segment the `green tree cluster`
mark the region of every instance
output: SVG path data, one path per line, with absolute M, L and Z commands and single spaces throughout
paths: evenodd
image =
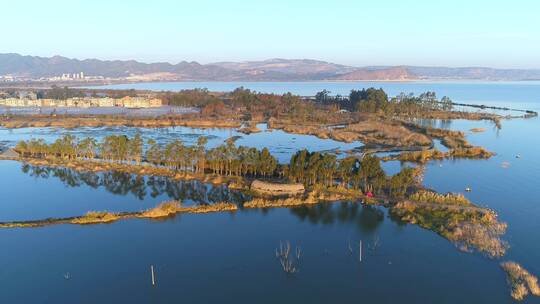
M 309 152 L 306 150 L 301 150 L 292 156 L 288 169 L 287 175 L 291 181 L 297 182 L 301 182 L 307 185 L 316 185 L 333 186 L 339 183 L 342 187 L 356 189 L 368 189 L 381 190 L 386 184 L 386 174 L 380 165 L 380 161 L 375 157 L 367 155 L 360 159 L 356 157 L 349 157 L 339 160 L 332 154 L 313 152 Z
M 24 157 L 43 158 L 55 158 L 67 160 L 76 159 L 101 159 L 109 162 L 138 164 L 144 161 L 157 167 L 164 166 L 182 173 L 192 172 L 197 173 L 210 172 L 217 175 L 228 176 L 240 176 L 258 178 L 286 177 L 293 182 L 299 182 L 309 186 L 317 186 L 332 187 L 340 185 L 344 188 L 378 192 L 384 191 L 393 196 L 403 196 L 414 183 L 414 169 L 404 168 L 400 173 L 387 178 L 378 158 L 369 155 L 359 158 L 351 156 L 338 160 L 335 154 L 315 152 L 304 150 L 299 151 L 292 156 L 288 165 L 279 165 L 276 159 L 266 147 L 260 150 L 243 146 L 236 146 L 231 142 L 206 150 L 207 138 L 199 137 L 196 145 L 188 146 L 178 139 L 162 145 L 153 139 L 147 140 L 146 149 L 142 137 L 138 134 L 130 138 L 124 135 L 111 135 L 106 137 L 99 143 L 93 138 L 79 139 L 71 135 L 66 135 L 49 144 L 40 139 L 32 139 L 28 141 L 20 141 L 14 149 Z
M 205 88 L 195 88 L 197 89 L 183 90 L 176 92 L 167 92 L 162 96 L 162 100 L 164 104 L 176 106 L 193 107 L 203 107 L 209 104 L 219 102 L 219 98 L 212 94 Z
M 374 113 L 386 115 L 412 115 L 419 114 L 431 111 L 451 111 L 453 108 L 453 101 L 445 95 L 441 100 L 438 100 L 435 93 L 430 91 L 418 95 L 402 93 L 395 97 L 390 99 L 385 91 L 381 88 L 377 89 L 372 87 L 370 88 L 350 91 L 348 98 L 339 95 L 331 96 L 330 91 L 324 90 L 317 93 L 315 97 L 315 103 L 323 105 L 335 105 L 339 108 L 351 111 Z
M 55 85 L 53 85 L 50 89 L 38 92 L 38 98 L 65 100 L 71 98 L 80 97 L 84 97 L 85 93 L 81 90 L 77 89 L 73 89 L 66 87 L 59 87 Z

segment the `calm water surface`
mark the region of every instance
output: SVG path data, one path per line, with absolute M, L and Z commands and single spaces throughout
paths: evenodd
M 163 177 L 145 177 L 119 172 L 79 172 L 66 168 L 56 168 L 26 165 L 22 165 L 15 161 L 1 161 L 0 166 L 0 180 L 5 181 L 5 188 L 3 192 L 3 200 L 17 203 L 8 203 L 0 204 L 0 221 L 10 221 L 33 220 L 55 217 L 65 217 L 81 215 L 89 211 L 138 211 L 152 208 L 162 202 L 172 200 L 181 200 L 184 205 L 203 204 L 209 204 L 221 202 L 242 203 L 250 197 L 238 191 L 230 189 L 224 185 L 216 185 L 206 184 L 199 181 L 178 181 Z M 47 194 L 37 198 L 36 193 Z
M 92 137 L 101 140 L 104 136 L 123 134 L 131 137 L 138 133 L 146 140 L 151 138 L 163 144 L 179 139 L 187 145 L 195 145 L 199 136 L 206 136 L 208 140 L 207 148 L 212 148 L 224 144 L 227 139 L 236 138 L 235 144 L 262 149 L 266 146 L 274 156 L 282 163 L 288 163 L 293 154 L 302 149 L 307 149 L 311 151 L 345 151 L 360 147 L 364 144 L 360 142 L 344 143 L 329 139 L 320 139 L 315 136 L 308 135 L 290 134 L 280 130 L 268 130 L 265 123 L 258 125 L 262 132 L 247 135 L 232 129 L 206 129 L 182 127 L 154 128 L 156 129 L 123 127 L 83 127 L 74 129 L 54 128 L 28 128 L 12 129 L 0 128 L 0 144 L 5 146 L 14 147 L 18 141 L 34 138 L 41 138 L 50 143 L 66 134 L 72 134 L 79 138 Z
M 4 303 L 57 303 L 62 302 L 99 303 L 207 303 L 211 302 L 262 303 L 512 303 L 504 274 L 498 267 L 499 261 L 514 260 L 540 276 L 540 157 L 540 119 L 504 121 L 501 131 L 484 122 L 453 121 L 446 127 L 466 131 L 473 127 L 485 127 L 487 132 L 468 134 L 468 140 L 498 153 L 493 159 L 434 162 L 428 165 L 424 181 L 427 186 L 442 192 L 462 192 L 466 186 L 473 189 L 467 196 L 475 202 L 494 208 L 509 226 L 505 237 L 512 247 L 502 260 L 490 260 L 478 254 L 462 253 L 436 234 L 411 225 L 402 225 L 389 218 L 385 208 L 359 206 L 354 203 L 321 204 L 313 208 L 255 210 L 203 215 L 183 215 L 164 221 L 128 220 L 106 225 L 84 226 L 61 225 L 42 228 L 1 230 L 0 272 L 1 298 Z M 145 196 L 140 196 L 140 183 L 128 176 L 117 179 L 102 176 L 85 178 L 90 184 L 51 171 L 47 177 L 40 177 L 40 168 L 25 168 L 16 162 L 0 162 L 0 178 L 4 195 L 0 208 L 2 220 L 78 214 L 87 210 L 138 210 L 155 204 L 183 190 L 167 191 L 165 186 L 154 198 L 148 179 L 144 181 Z M 511 103 L 516 106 L 540 111 L 540 85 L 535 83 L 464 84 L 460 83 L 378 83 L 377 86 L 390 86 L 398 91 L 434 90 L 458 100 L 482 103 Z M 283 273 L 273 251 L 281 240 L 301 247 L 303 252 L 298 273 L 291 277 Z M 195 194 L 183 196 L 194 203 L 203 202 L 212 188 L 194 192 L 205 184 L 183 187 L 170 185 L 170 189 L 184 189 Z M 278 84 L 256 84 L 283 90 L 281 86 L 336 90 L 343 85 L 282 83 Z M 364 242 L 364 260 L 359 264 L 356 248 L 359 240 Z M 151 287 L 150 264 L 156 267 L 157 286 Z M 2 130 L 0 139 L 11 143 L 17 136 Z M 540 303 L 540 298 L 529 298 L 523 303 Z M 399 163 L 390 163 L 390 169 L 399 170 Z M 24 136 L 34 136 L 34 130 L 26 130 Z M 354 249 L 352 256 L 347 249 L 349 241 Z M 502 167 L 503 162 L 511 163 L 507 169 Z M 63 275 L 69 272 L 71 278 L 67 281 Z M 116 187 L 125 183 L 133 187 Z M 269 139 L 260 143 L 274 144 Z

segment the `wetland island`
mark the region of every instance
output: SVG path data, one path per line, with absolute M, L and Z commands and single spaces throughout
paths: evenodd
M 273 209 L 284 209 L 301 218 L 316 223 L 334 219 L 333 212 L 342 221 L 357 221 L 360 226 L 386 216 L 399 227 L 410 225 L 426 230 L 454 245 L 457 250 L 498 261 L 506 274 L 512 299 L 523 300 L 529 293 L 539 296 L 537 278 L 516 262 L 504 258 L 511 245 L 505 237 L 509 224 L 499 218 L 496 209 L 472 201 L 463 194 L 474 190 L 467 186 L 459 191 L 440 193 L 424 183 L 426 167 L 451 161 L 483 162 L 497 155 L 498 151 L 469 142 L 468 137 L 486 132 L 486 128 L 499 132 L 508 121 L 537 119 L 536 111 L 453 102 L 449 97 L 438 98 L 435 92 L 390 95 L 381 88 L 352 89 L 348 95 L 332 95 L 324 89 L 312 96 L 258 92 L 242 87 L 229 92 L 213 92 L 206 89 L 191 89 L 175 91 L 120 90 L 53 87 L 32 91 L 39 99 L 1 100 L 2 162 L 6 164 L 5 175 L 18 165 L 22 174 L 33 177 L 33 183 L 62 183 L 66 192 L 84 190 L 90 200 L 114 197 L 113 201 L 126 196 L 145 203 L 138 207 L 132 203 L 122 210 L 103 201 L 94 208 L 87 200 L 78 208 L 38 212 L 43 217 L 35 216 L 1 216 L 0 229 L 44 229 L 50 226 L 76 225 L 85 227 L 127 221 L 149 221 L 158 225 L 166 225 L 172 220 L 190 215 L 203 217 L 212 214 L 251 214 L 256 211 L 266 214 Z M 289 276 L 298 276 L 303 253 L 299 245 L 292 254 L 289 240 L 281 240 L 275 255 L 280 262 L 276 266 Z M 358 255 L 359 263 L 367 263 L 379 245 L 378 236 L 363 247 L 362 240 L 351 242 L 350 236 L 343 236 L 347 254 Z M 484 126 L 461 130 L 449 128 L 453 120 Z M 22 195 L 13 193 L 13 199 L 23 199 Z M 368 218 L 354 219 L 359 212 Z M 71 204 L 79 204 L 75 195 Z

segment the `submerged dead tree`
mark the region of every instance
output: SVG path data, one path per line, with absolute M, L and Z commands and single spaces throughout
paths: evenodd
M 302 255 L 302 251 L 301 247 L 297 246 L 296 245 L 294 254 L 291 253 L 291 245 L 289 241 L 284 242 L 286 243 L 280 242 L 279 247 L 275 249 L 275 256 L 279 261 L 283 271 L 288 274 L 293 274 L 299 271 L 299 262 Z

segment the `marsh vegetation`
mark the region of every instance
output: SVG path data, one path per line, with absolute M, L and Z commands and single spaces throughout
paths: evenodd
M 442 194 L 426 191 L 420 191 L 412 195 L 408 199 L 397 203 L 389 210 L 394 218 L 408 223 L 415 224 L 435 232 L 452 242 L 460 249 L 464 251 L 476 250 L 492 258 L 504 256 L 508 247 L 508 243 L 500 238 L 505 232 L 508 225 L 499 221 L 495 212 L 489 209 L 479 207 L 473 204 L 462 195 L 458 194 Z
M 520 301 L 525 299 L 529 293 L 535 296 L 540 296 L 540 288 L 537 277 L 528 272 L 527 270 L 517 263 L 512 261 L 511 261 L 501 263 L 501 267 L 506 273 L 507 277 L 507 281 L 511 288 L 511 295 L 513 299 Z
M 137 218 L 140 219 L 157 219 L 171 217 L 177 214 L 184 213 L 201 213 L 224 212 L 236 211 L 238 209 L 237 205 L 229 203 L 222 203 L 208 204 L 184 207 L 179 201 L 170 201 L 162 203 L 151 209 L 134 212 L 119 212 L 97 211 L 90 211 L 83 215 L 63 218 L 51 218 L 40 220 L 22 221 L 4 222 L 0 223 L 0 228 L 24 228 L 41 227 L 60 224 L 65 224 L 84 225 L 112 223 L 120 220 Z

